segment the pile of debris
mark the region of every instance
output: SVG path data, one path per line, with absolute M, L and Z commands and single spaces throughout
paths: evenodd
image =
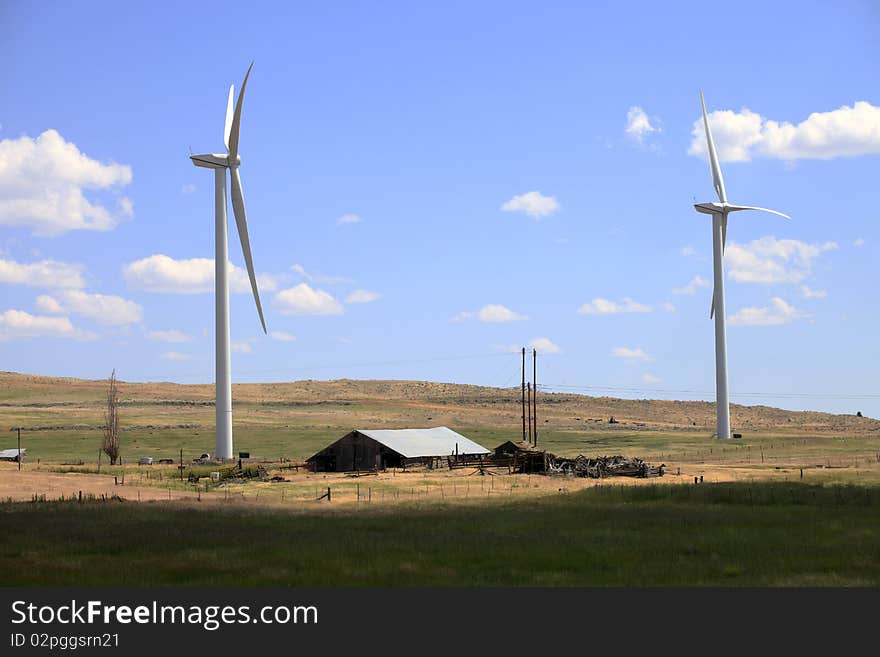
M 561 474 L 593 478 L 601 478 L 615 476 L 624 476 L 646 478 L 663 476 L 665 464 L 653 466 L 636 457 L 625 457 L 620 455 L 608 457 L 589 458 L 581 455 L 573 459 L 558 457 L 548 454 L 547 465 L 547 474 Z
M 232 483 L 241 483 L 246 480 L 253 479 L 264 481 L 269 479 L 267 470 L 263 465 L 259 465 L 255 468 L 248 466 L 243 468 L 238 465 L 234 465 L 211 473 L 210 479 L 217 485 Z M 202 477 L 198 472 L 191 472 L 188 476 L 188 482 L 195 484 L 200 484 Z

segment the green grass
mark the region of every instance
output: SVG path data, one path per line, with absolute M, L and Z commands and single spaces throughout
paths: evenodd
M 717 463 L 745 458 L 750 453 L 752 464 L 759 463 L 762 450 L 767 463 L 795 455 L 803 462 L 830 460 L 831 464 L 854 455 L 880 455 L 880 436 L 847 437 L 835 436 L 805 436 L 779 433 L 756 435 L 722 445 L 700 432 L 641 431 L 593 429 L 584 431 L 550 430 L 540 434 L 540 446 L 556 454 L 574 456 L 578 454 L 597 455 L 626 454 L 657 461 L 689 459 Z M 255 458 L 276 459 L 280 457 L 307 458 L 354 427 L 305 427 L 235 423 L 236 450 L 247 451 Z M 180 448 L 184 450 L 185 462 L 215 448 L 213 427 L 196 429 L 125 430 L 122 435 L 122 451 L 127 463 L 136 463 L 141 456 L 173 458 L 177 463 Z M 96 463 L 102 435 L 96 430 L 53 430 L 22 432 L 22 446 L 28 449 L 28 460 L 54 463 L 75 462 Z M 458 431 L 490 449 L 507 440 L 518 437 L 516 431 L 482 427 L 455 427 Z M 1 447 L 15 448 L 15 436 L 10 432 Z
M 341 510 L 315 503 L 300 511 L 249 510 L 243 507 L 194 507 L 128 503 L 29 503 L 0 505 L 0 564 L 6 585 L 70 586 L 155 585 L 333 586 L 590 585 L 661 586 L 741 585 L 776 586 L 880 586 L 880 489 L 869 487 L 827 487 L 782 483 L 687 486 L 606 487 L 523 502 L 500 501 L 448 506 L 438 503 Z

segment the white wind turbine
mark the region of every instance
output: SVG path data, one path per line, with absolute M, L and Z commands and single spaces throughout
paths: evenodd
M 215 458 L 231 459 L 233 454 L 231 381 L 230 370 L 230 342 L 226 181 L 226 169 L 230 171 L 233 212 L 254 297 L 264 333 L 266 329 L 253 265 L 248 233 L 244 201 L 238 167 L 240 163 L 238 152 L 240 123 L 243 98 L 247 82 L 253 64 L 252 62 L 244 79 L 233 113 L 233 86 L 230 85 L 225 123 L 224 140 L 228 154 L 212 154 L 190 155 L 194 165 L 215 170 L 215 375 L 216 397 L 215 401 L 216 435 Z
M 698 212 L 712 215 L 714 282 L 713 297 L 710 318 L 714 315 L 715 325 L 716 388 L 717 438 L 726 439 L 731 438 L 727 368 L 726 331 L 723 256 L 726 243 L 727 221 L 729 212 L 745 210 L 757 210 L 776 214 L 786 218 L 791 218 L 780 212 L 771 209 L 749 206 L 733 205 L 728 203 L 722 175 L 707 116 L 702 90 L 700 93 L 703 121 L 707 138 L 708 152 L 714 187 L 720 202 L 701 203 L 693 205 Z

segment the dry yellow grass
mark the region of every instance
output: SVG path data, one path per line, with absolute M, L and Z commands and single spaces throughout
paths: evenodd
M 359 426 L 381 424 L 388 427 L 422 425 L 518 427 L 520 422 L 520 388 L 498 388 L 418 381 L 346 380 L 308 381 L 233 385 L 237 417 L 265 423 L 288 419 L 291 424 L 315 426 Z M 604 428 L 612 415 L 622 424 L 616 426 L 642 429 L 711 431 L 715 421 L 714 403 L 707 402 L 621 399 L 558 393 L 541 393 L 539 407 L 540 421 L 554 429 L 573 430 Z M 57 423 L 77 419 L 97 421 L 106 390 L 106 381 L 36 376 L 5 372 L 0 374 L 0 411 L 12 417 L 26 411 Z M 126 417 L 171 424 L 182 422 L 213 423 L 213 385 L 119 382 Z M 733 405 L 731 409 L 733 427 L 744 432 L 771 431 L 860 435 L 880 433 L 880 421 L 853 415 L 790 411 L 764 406 Z

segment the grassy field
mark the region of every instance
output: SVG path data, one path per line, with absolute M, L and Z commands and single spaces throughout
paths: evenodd
M 624 454 L 667 466 L 663 479 L 617 481 L 507 474 L 481 477 L 468 470 L 388 472 L 362 477 L 288 470 L 285 459 L 302 460 L 354 428 L 449 426 L 490 449 L 520 434 L 518 391 L 422 382 L 340 381 L 235 386 L 235 450 L 246 451 L 285 481 L 241 481 L 208 488 L 183 481 L 175 465 L 138 467 L 140 456 L 191 460 L 214 449 L 212 386 L 122 383 L 122 466 L 97 465 L 105 382 L 46 378 L 0 373 L 0 427 L 20 426 L 28 460 L 22 473 L 11 463 L 0 464 L 0 501 L 1 518 L 0 559 L 5 585 L 283 585 L 287 586 L 634 585 L 880 586 L 880 422 L 867 418 L 734 406 L 733 417 L 744 438 L 721 442 L 711 439 L 712 405 L 700 402 L 665 402 L 541 394 L 540 446 L 560 456 Z M 67 498 L 82 491 L 100 497 L 124 496 L 127 502 L 28 502 L 32 497 Z M 0 448 L 15 447 L 15 434 L 6 432 Z M 333 503 L 314 499 L 330 485 Z
M 782 458 L 781 445 L 786 444 L 789 455 L 807 458 L 806 464 L 818 464 L 818 459 L 862 458 L 880 452 L 880 421 L 848 415 L 794 412 L 764 407 L 732 406 L 734 426 L 745 438 L 720 447 L 710 439 L 714 418 L 713 406 L 707 403 L 617 399 L 541 393 L 539 435 L 541 446 L 560 455 L 626 454 L 654 460 L 716 460 L 741 455 L 746 462 L 759 462 L 761 449 Z M 362 381 L 343 380 L 237 385 L 233 388 L 235 448 L 260 459 L 304 458 L 354 428 L 383 428 L 449 426 L 491 449 L 505 440 L 520 438 L 519 390 L 411 381 Z M 106 382 L 48 378 L 0 372 L 0 428 L 23 426 L 22 439 L 31 462 L 96 462 L 100 440 Z M 122 382 L 122 454 L 130 463 L 142 456 L 177 458 L 181 448 L 187 460 L 214 449 L 213 387 L 209 385 L 137 384 Z M 5 432 L 0 448 L 15 447 L 15 435 Z M 614 415 L 619 424 L 607 422 Z
M 176 504 L 98 503 L 0 504 L 4 529 L 0 543 L 0 561 L 5 585 L 101 585 L 464 586 L 518 585 L 735 586 L 880 586 L 880 488 L 815 486 L 787 483 L 670 486 L 604 487 L 537 499 L 528 504 L 499 500 L 468 504 L 414 503 L 391 508 L 363 506 L 292 511 L 230 505 L 223 508 Z

